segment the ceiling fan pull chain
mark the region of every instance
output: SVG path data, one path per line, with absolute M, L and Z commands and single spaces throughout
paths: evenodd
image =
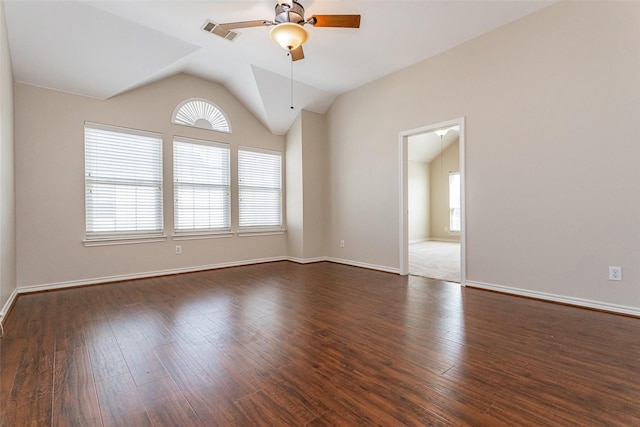
M 293 71 L 293 57 L 290 51 L 289 55 L 291 59 L 290 66 L 291 67 L 290 72 L 290 86 L 291 84 L 290 91 L 290 109 L 294 109 L 293 100 L 294 96 L 294 92 Z

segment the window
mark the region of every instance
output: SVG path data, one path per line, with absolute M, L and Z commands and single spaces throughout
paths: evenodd
M 449 175 L 449 197 L 450 223 L 449 228 L 450 232 L 460 232 L 461 226 L 461 197 L 460 172 L 451 172 Z
M 85 160 L 86 232 L 87 240 L 104 238 L 158 236 L 163 233 L 162 202 L 162 136 L 154 133 L 89 123 L 85 123 Z
M 204 99 L 189 99 L 178 105 L 174 111 L 171 123 L 230 133 L 230 128 L 229 121 L 221 110 L 211 102 Z
M 230 154 L 229 146 L 225 144 L 175 137 L 173 149 L 174 159 L 174 229 L 176 233 L 224 231 L 230 231 L 230 180 L 229 176 Z
M 270 151 L 253 149 L 241 147 L 238 152 L 239 222 L 239 228 L 270 229 L 282 227 L 282 197 L 281 186 L 282 182 L 281 171 L 282 158 L 281 153 Z

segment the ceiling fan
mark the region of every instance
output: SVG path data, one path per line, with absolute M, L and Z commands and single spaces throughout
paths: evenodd
M 302 45 L 308 38 L 308 33 L 303 25 L 309 24 L 316 27 L 360 28 L 360 15 L 315 15 L 305 20 L 304 13 L 304 7 L 296 0 L 278 0 L 275 6 L 275 17 L 273 21 L 267 20 L 258 20 L 237 22 L 218 24 L 208 21 L 203 28 L 206 31 L 228 39 L 233 39 L 237 34 L 232 33 L 232 29 L 263 26 L 272 27 L 270 35 L 272 39 L 291 54 L 292 62 L 305 58 Z

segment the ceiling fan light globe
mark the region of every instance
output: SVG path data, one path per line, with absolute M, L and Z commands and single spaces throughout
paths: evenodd
M 272 40 L 286 50 L 295 50 L 307 41 L 309 35 L 307 30 L 302 25 L 295 23 L 285 22 L 273 26 L 270 33 Z

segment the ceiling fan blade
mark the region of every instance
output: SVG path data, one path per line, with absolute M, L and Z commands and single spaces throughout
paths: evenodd
M 220 24 L 219 26 L 227 30 L 252 27 L 265 26 L 271 24 L 271 21 L 265 20 L 254 20 L 252 21 L 247 21 L 227 23 Z
M 290 51 L 291 57 L 292 57 L 292 61 L 297 61 L 303 59 L 304 59 L 304 54 L 302 46 L 299 46 L 299 47 Z
M 309 23 L 310 23 L 316 27 L 331 27 L 354 28 L 360 28 L 361 15 L 314 15 L 309 19 Z

